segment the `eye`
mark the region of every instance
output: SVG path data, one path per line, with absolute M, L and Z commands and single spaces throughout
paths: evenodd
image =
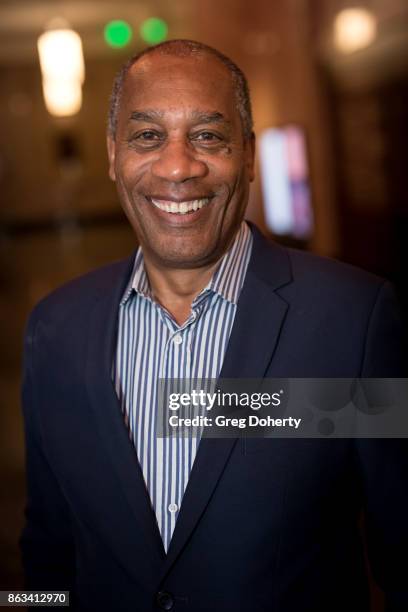
M 129 146 L 133 147 L 148 148 L 152 148 L 156 146 L 161 143 L 163 139 L 163 135 L 158 132 L 150 129 L 146 129 L 139 132 L 132 134 L 127 141 Z
M 222 141 L 222 137 L 219 135 L 213 132 L 208 131 L 204 131 L 194 135 L 193 140 L 200 142 L 198 143 L 214 144 L 218 143 Z
M 134 137 L 138 140 L 142 140 L 151 141 L 160 138 L 160 137 L 157 133 L 152 130 L 145 130 Z

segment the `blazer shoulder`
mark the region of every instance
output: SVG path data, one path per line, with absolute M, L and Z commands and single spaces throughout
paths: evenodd
M 314 344 L 315 353 L 319 347 L 324 346 L 327 360 L 334 354 L 333 371 L 352 372 L 350 364 L 358 357 L 353 367 L 355 372 L 367 377 L 394 377 L 406 375 L 404 331 L 401 309 L 392 284 L 383 278 L 348 264 L 294 249 L 282 248 L 286 256 L 291 273 L 291 280 L 279 289 L 279 294 L 290 307 L 289 317 L 298 340 L 303 336 L 308 337 L 308 345 Z
M 334 294 L 341 293 L 353 294 L 355 296 L 371 296 L 378 293 L 382 286 L 388 282 L 384 279 L 372 273 L 346 263 L 337 260 L 290 248 L 286 249 L 290 264 L 294 282 L 304 285 L 312 293 L 320 294 L 329 292 Z
M 252 227 L 254 242 L 252 262 L 249 269 L 257 276 L 281 292 L 295 293 L 299 297 L 309 296 L 313 297 L 326 296 L 334 298 L 339 298 L 346 293 L 368 298 L 377 292 L 386 281 L 378 276 L 346 263 L 309 252 L 280 245 L 268 239 L 258 231 L 256 227 Z

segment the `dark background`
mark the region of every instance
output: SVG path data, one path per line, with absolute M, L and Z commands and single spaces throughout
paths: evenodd
M 390 278 L 396 284 L 405 313 L 408 309 L 407 253 L 408 207 L 407 169 L 408 165 L 408 0 L 362 0 L 359 4 L 372 10 L 379 22 L 378 37 L 370 47 L 346 56 L 339 53 L 333 45 L 332 30 L 334 15 L 348 4 L 341 0 L 222 0 L 129 1 L 125 0 L 0 0 L 0 308 L 1 319 L 0 382 L 0 589 L 21 588 L 21 572 L 17 542 L 23 519 L 24 491 L 24 450 L 19 398 L 22 334 L 28 312 L 41 297 L 70 278 L 130 253 L 136 242 L 119 206 L 114 187 L 108 179 L 105 146 L 106 111 L 112 79 L 123 60 L 144 46 L 137 32 L 139 23 L 148 16 L 161 16 L 169 25 L 169 38 L 192 38 L 214 46 L 233 58 L 246 71 L 252 92 L 256 133 L 267 127 L 295 123 L 306 129 L 316 230 L 309 243 L 298 245 L 323 255 L 339 258 Z M 62 15 L 82 37 L 86 66 L 83 105 L 78 115 L 68 119 L 54 119 L 45 111 L 36 43 L 48 19 Z M 124 18 L 134 27 L 134 38 L 126 50 L 111 50 L 103 41 L 103 24 L 115 18 Z M 265 230 L 259 177 L 253 187 L 247 216 Z M 381 597 L 376 596 L 375 610 L 381 610 Z

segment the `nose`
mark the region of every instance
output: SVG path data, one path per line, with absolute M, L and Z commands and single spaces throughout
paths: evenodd
M 156 177 L 172 182 L 179 183 L 195 178 L 202 178 L 208 173 L 208 167 L 204 161 L 197 159 L 196 154 L 192 146 L 188 142 L 178 139 L 173 141 L 169 141 L 160 149 L 158 158 L 153 163 L 151 167 L 152 174 Z

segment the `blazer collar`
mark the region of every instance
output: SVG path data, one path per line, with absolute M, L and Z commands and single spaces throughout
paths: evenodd
M 162 565 L 165 554 L 160 534 L 134 446 L 129 437 L 112 379 L 112 363 L 116 347 L 118 315 L 119 305 L 132 271 L 134 260 L 134 253 L 131 257 L 107 268 L 99 279 L 97 295 L 91 315 L 88 333 L 85 376 L 87 392 L 94 417 L 95 427 L 101 441 L 101 451 L 108 454 L 114 471 L 104 475 L 106 489 L 110 491 L 111 497 L 121 504 L 124 497 L 129 509 L 129 526 L 134 525 L 125 536 L 119 525 L 115 530 L 115 516 L 111 516 L 111 522 L 106 524 L 106 539 L 121 561 L 134 576 L 146 584 L 151 584 L 155 579 L 150 568 L 155 567 L 157 574 Z M 145 560 L 142 568 L 140 563 L 135 563 L 136 555 L 142 555 Z

